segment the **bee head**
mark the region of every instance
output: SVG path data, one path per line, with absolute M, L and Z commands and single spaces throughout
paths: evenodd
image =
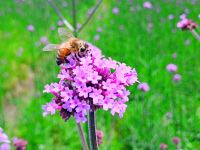
M 88 46 L 85 42 L 84 43 L 83 41 L 79 43 L 79 52 L 83 53 L 87 50 Z

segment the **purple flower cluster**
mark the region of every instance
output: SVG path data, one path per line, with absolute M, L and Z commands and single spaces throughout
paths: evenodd
M 16 150 L 26 150 L 26 145 L 28 144 L 26 140 L 17 138 L 13 138 L 13 143 Z
M 2 128 L 0 128 L 0 150 L 10 150 L 10 142 L 7 135 L 4 133 Z
M 78 61 L 74 59 L 73 55 L 68 56 L 67 61 L 68 63 L 61 65 L 61 70 L 57 77 L 61 80 L 57 83 L 51 83 L 50 85 L 46 85 L 44 92 L 46 93 L 50 93 L 54 95 L 52 101 L 43 106 L 44 113 L 42 114 L 45 116 L 49 114 L 55 114 L 56 110 L 60 111 L 60 115 L 64 120 L 68 120 L 73 115 L 77 122 L 87 122 L 86 116 L 88 111 L 91 110 L 102 109 L 106 111 L 110 110 L 112 115 L 118 114 L 121 118 L 127 107 L 126 102 L 128 101 L 128 97 L 130 93 L 126 88 L 127 86 L 132 85 L 138 80 L 136 71 L 130 67 L 123 63 L 115 61 L 110 58 L 107 59 L 101 55 L 101 54 L 93 45 L 89 45 L 90 50 L 87 55 L 88 56 L 83 57 Z
M 169 72 L 174 73 L 178 70 L 178 67 L 174 64 L 168 64 L 166 68 Z M 173 80 L 176 82 L 181 80 L 182 79 L 180 74 L 174 74 L 173 76 Z
M 185 18 L 182 18 L 184 19 L 180 19 L 182 20 L 177 23 L 177 27 L 183 30 L 189 30 L 196 29 L 198 27 L 197 23 L 196 23 L 189 19 Z
M 150 89 L 149 85 L 148 84 L 144 82 L 145 83 L 141 83 L 138 85 L 138 89 L 144 92 L 148 92 Z

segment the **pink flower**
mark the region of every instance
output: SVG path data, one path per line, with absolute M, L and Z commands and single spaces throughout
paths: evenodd
M 141 83 L 138 85 L 138 89 L 144 91 L 144 92 L 148 92 L 150 89 L 148 84 L 144 82 L 145 83 Z
M 10 142 L 7 135 L 4 133 L 2 128 L 0 128 L 0 150 L 10 150 Z
M 126 102 L 128 101 L 128 97 L 130 93 L 126 88 L 126 87 L 134 84 L 137 80 L 137 74 L 135 70 L 123 63 L 118 62 L 110 58 L 108 59 L 103 56 L 98 48 L 89 44 L 89 49 L 92 49 L 85 56 L 78 61 L 74 59 L 73 55 L 68 56 L 66 59 L 66 63 L 60 66 L 61 70 L 57 77 L 61 80 L 57 83 L 51 83 L 50 85 L 46 85 L 44 92 L 53 94 L 55 96 L 52 101 L 43 106 L 44 113 L 42 114 L 45 116 L 49 114 L 55 114 L 56 110 L 60 111 L 60 115 L 66 122 L 72 115 L 76 120 L 76 122 L 87 122 L 86 115 L 88 110 L 93 110 L 102 109 L 106 111 L 110 110 L 112 115 L 118 114 L 120 118 L 122 117 L 127 107 Z
M 173 53 L 172 56 L 174 59 L 177 57 L 177 53 Z
M 35 29 L 33 25 L 28 25 L 27 28 L 28 31 L 33 32 Z
M 149 9 L 153 8 L 152 7 L 152 6 L 151 2 L 147 1 L 143 3 L 143 7 Z
M 168 64 L 166 68 L 169 72 L 176 72 L 178 68 L 177 67 L 175 64 Z
M 183 19 L 177 23 L 177 27 L 183 30 L 189 30 L 196 29 L 198 27 L 197 23 L 193 22 L 193 21 L 186 18 Z
M 119 8 L 115 7 L 112 9 L 113 14 L 118 14 L 119 12 Z
M 178 137 L 174 137 L 172 140 L 174 144 L 178 145 L 180 142 L 180 138 Z
M 102 144 L 104 135 L 103 131 L 100 130 L 96 130 L 97 140 L 98 145 Z
M 97 41 L 101 38 L 100 37 L 98 34 L 94 36 L 94 40 Z
M 161 143 L 159 147 L 160 149 L 161 150 L 166 150 L 167 149 L 167 145 L 165 143 Z
M 23 139 L 14 138 L 13 141 L 14 146 L 16 150 L 26 150 L 27 141 Z
M 182 78 L 180 74 L 176 74 L 173 76 L 173 80 L 176 81 L 180 81 Z

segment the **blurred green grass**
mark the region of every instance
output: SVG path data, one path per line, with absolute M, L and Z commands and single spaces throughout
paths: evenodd
M 198 6 L 199 2 L 195 5 L 191 5 L 191 1 L 180 2 L 178 5 L 175 1 L 152 1 L 153 9 L 145 9 L 142 7 L 144 0 L 133 1 L 121 1 L 121 2 L 105 0 L 91 21 L 80 35 L 81 38 L 92 43 L 100 48 L 105 56 L 124 62 L 131 66 L 136 68 L 141 82 L 147 82 L 150 86 L 150 90 L 147 94 L 137 90 L 135 86 L 130 89 L 131 93 L 130 100 L 125 116 L 121 119 L 117 116 L 113 117 L 109 112 L 97 111 L 97 127 L 104 131 L 104 141 L 100 149 L 126 150 L 131 149 L 143 150 L 158 149 L 160 143 L 166 143 L 169 149 L 176 149 L 172 142 L 172 137 L 177 136 L 181 138 L 182 148 L 194 150 L 200 148 L 200 93 L 199 95 L 200 88 L 199 84 L 200 80 L 200 64 L 199 60 L 200 54 L 200 45 L 196 39 L 188 32 L 183 32 L 175 28 L 179 18 L 186 8 L 190 10 L 188 17 L 199 22 L 198 17 L 200 10 Z M 72 119 L 65 123 L 58 115 L 43 118 L 41 106 L 50 100 L 51 96 L 42 93 L 44 85 L 48 83 L 58 81 L 56 77 L 59 70 L 55 63 L 55 53 L 43 53 L 41 49 L 45 45 L 35 46 L 42 36 L 46 36 L 52 44 L 60 42 L 57 32 L 58 23 L 59 19 L 53 10 L 46 1 L 35 0 L 33 1 L 29 0 L 18 3 L 13 0 L 0 1 L 0 71 L 1 75 L 0 94 L 0 118 L 0 126 L 4 128 L 9 137 L 15 136 L 24 138 L 29 141 L 28 150 L 34 149 L 43 149 L 48 150 L 61 149 L 81 149 L 81 145 L 77 131 L 75 121 Z M 83 23 L 87 16 L 87 12 L 95 3 L 95 1 L 84 0 L 78 1 L 77 8 L 78 23 Z M 175 84 L 172 80 L 172 74 L 166 71 L 166 65 L 170 63 L 175 63 L 178 67 L 178 71 L 182 76 L 182 82 Z M 72 21 L 70 0 L 66 1 L 69 6 L 63 7 L 63 0 L 57 0 L 56 4 L 60 9 L 66 18 Z M 34 25 L 35 31 L 31 33 L 26 29 L 29 24 Z M 112 13 L 113 7 L 118 7 L 120 11 L 118 15 Z M 172 20 L 167 19 L 171 13 L 176 17 Z M 100 34 L 96 31 L 99 26 L 104 30 Z M 100 39 L 97 41 L 93 40 L 95 35 L 99 35 Z M 21 55 L 18 55 L 20 46 L 24 49 Z M 173 119 L 166 119 L 166 114 L 171 114 Z M 149 32 L 147 27 L 150 22 L 153 26 Z M 177 58 L 173 60 L 172 55 L 175 51 L 177 54 Z M 56 26 L 55 30 L 51 31 L 49 26 Z M 86 132 L 87 130 L 87 125 L 83 125 Z M 189 45 L 184 43 L 190 41 Z M 129 9 L 134 9 L 133 13 Z

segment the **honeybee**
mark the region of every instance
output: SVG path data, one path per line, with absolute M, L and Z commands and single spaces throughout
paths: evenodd
M 88 44 L 82 40 L 77 38 L 73 37 L 73 35 L 69 33 L 66 29 L 67 28 L 58 28 L 58 32 L 59 36 L 66 42 L 64 42 L 60 44 L 50 44 L 46 45 L 43 49 L 43 51 L 51 51 L 55 50 L 57 51 L 57 55 L 56 60 L 57 65 L 60 65 L 64 63 L 65 62 L 65 58 L 71 54 L 74 54 L 75 59 L 80 60 L 78 59 L 84 56 L 85 56 L 88 50 Z

